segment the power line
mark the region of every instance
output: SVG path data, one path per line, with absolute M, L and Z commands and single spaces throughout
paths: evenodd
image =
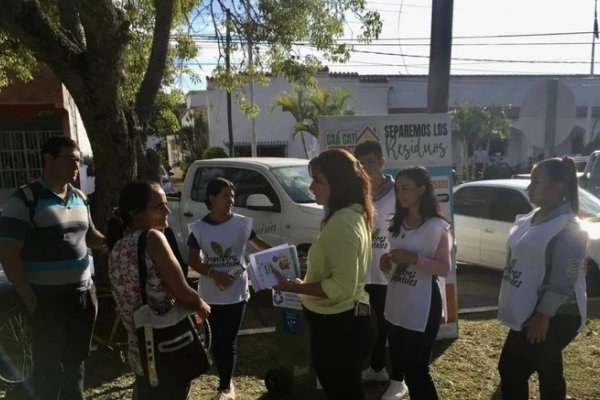
M 511 34 L 487 35 L 457 36 L 453 36 L 453 40 L 461 39 L 483 39 L 506 38 L 538 37 L 559 36 L 582 35 L 592 35 L 594 31 L 577 31 L 573 32 L 557 32 L 535 33 Z M 374 41 L 393 41 L 404 40 L 408 41 L 417 40 L 429 40 L 429 37 L 388 37 L 384 38 L 379 38 Z M 190 34 L 190 38 L 217 38 L 217 36 L 213 34 Z M 354 42 L 361 43 L 361 40 L 354 38 L 338 38 L 337 41 L 350 42 Z M 176 36 L 172 36 L 173 39 Z

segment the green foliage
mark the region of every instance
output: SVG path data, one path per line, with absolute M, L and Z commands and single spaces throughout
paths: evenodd
M 467 103 L 459 103 L 451 113 L 452 132 L 454 136 L 465 142 L 475 145 L 490 135 L 496 135 L 503 139 L 507 138 L 510 133 L 510 123 L 503 107 L 499 106 L 485 107 L 472 106 Z
M 141 85 L 145 73 L 148 67 L 153 38 L 153 33 L 155 21 L 155 9 L 153 0 L 142 0 L 133 2 L 127 1 L 124 8 L 126 18 L 130 22 L 129 41 L 125 54 L 126 58 L 124 68 L 124 73 L 127 77 L 123 82 L 123 94 L 128 101 L 133 101 Z M 177 0 L 173 19 L 173 25 L 174 29 L 171 35 L 172 44 L 168 53 L 167 66 L 163 79 L 163 86 L 171 86 L 175 84 L 176 80 L 180 74 L 195 75 L 184 63 L 187 60 L 192 60 L 197 54 L 197 48 L 187 30 L 187 17 L 197 4 L 198 0 Z
M 16 38 L 8 36 L 5 32 L 0 29 L 0 90 L 4 87 L 12 83 L 16 80 L 20 80 L 26 82 L 32 79 L 32 72 L 37 64 L 35 58 L 31 52 L 22 46 Z
M 319 117 L 329 115 L 355 115 L 354 110 L 345 106 L 345 104 L 351 97 L 351 93 L 343 87 L 338 87 L 330 92 L 319 86 L 312 86 L 308 87 L 294 86 L 291 93 L 284 92 L 274 99 L 271 113 L 276 107 L 281 107 L 282 111 L 290 113 L 296 122 L 292 129 L 292 140 L 296 137 L 297 133 L 301 135 L 306 157 L 308 158 L 308 154 L 303 134 L 308 133 L 317 139 L 319 136 L 319 128 L 318 123 Z
M 269 75 L 280 76 L 293 83 L 315 84 L 315 73 L 324 67 L 315 55 L 303 55 L 305 47 L 314 49 L 328 61 L 336 63 L 346 62 L 349 58 L 352 46 L 337 41 L 344 33 L 344 26 L 350 16 L 356 19 L 363 25 L 358 40 L 367 43 L 378 37 L 382 28 L 382 22 L 377 12 L 366 10 L 366 0 L 274 0 L 216 1 L 205 1 L 206 6 L 198 11 L 198 15 L 213 22 L 218 40 L 220 59 L 213 76 L 218 86 L 237 95 L 240 103 L 249 102 L 244 92 L 249 80 L 262 82 L 268 79 Z M 227 54 L 244 54 L 242 62 L 232 63 L 229 70 L 223 65 Z M 242 111 L 255 115 L 257 108 L 242 105 Z M 227 26 L 234 41 L 229 45 L 225 42 Z M 252 62 L 247 58 L 249 41 L 252 45 Z M 225 8 L 230 10 L 231 19 L 227 22 Z
M 221 147 L 215 146 L 213 146 L 208 148 L 203 152 L 202 159 L 224 158 L 227 158 L 228 156 L 225 150 Z
M 146 134 L 162 137 L 164 137 L 177 134 L 180 130 L 181 126 L 179 119 L 179 115 L 184 107 L 185 97 L 182 91 L 178 90 L 174 90 L 169 93 L 162 91 L 158 92 L 154 103 L 154 107 Z

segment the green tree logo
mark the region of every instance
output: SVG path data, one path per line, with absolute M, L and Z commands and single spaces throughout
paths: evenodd
M 379 236 L 381 230 L 379 229 L 381 228 L 377 228 L 377 229 L 373 231 L 372 236 L 373 241 L 375 239 Z
M 222 246 L 218 243 L 213 241 L 213 242 L 209 243 L 214 253 L 218 256 L 224 258 L 230 257 L 232 252 L 232 248 L 230 247 L 224 250 Z
M 514 259 L 513 260 L 512 255 L 510 248 L 507 257 L 505 270 L 505 274 L 509 274 L 510 275 L 516 263 L 516 259 Z

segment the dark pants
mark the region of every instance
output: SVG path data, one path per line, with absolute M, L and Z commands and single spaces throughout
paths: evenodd
M 246 306 L 246 302 L 224 305 L 211 305 L 211 312 L 208 320 L 212 331 L 212 347 L 214 359 L 219 375 L 219 385 L 218 390 L 226 390 L 230 388 L 230 383 L 233 372 L 235 368 L 237 351 L 237 336 L 244 314 Z
M 400 381 L 404 378 L 409 390 L 410 398 L 414 400 L 428 400 L 439 399 L 429 368 L 433 345 L 439 330 L 442 311 L 442 304 L 441 295 L 437 283 L 432 281 L 432 292 L 430 309 L 425 331 L 421 332 L 410 330 L 388 323 L 388 336 L 391 361 L 391 379 Z
M 176 381 L 160 384 L 156 387 L 150 386 L 148 379 L 144 376 L 140 376 L 136 375 L 133 394 L 133 400 L 163 400 L 167 399 L 172 400 L 187 400 L 190 391 L 191 381 Z
M 483 175 L 484 163 L 475 163 L 475 175 L 474 177 L 476 180 L 483 179 Z
M 385 360 L 387 337 L 387 332 L 386 321 L 384 316 L 385 302 L 387 289 L 387 285 L 371 284 L 364 286 L 369 295 L 369 301 L 371 305 L 371 310 L 374 315 L 376 323 L 376 335 L 375 340 L 370 357 L 370 367 L 375 371 L 381 371 L 385 366 Z
M 499 361 L 499 371 L 501 379 L 502 399 L 525 400 L 529 397 L 528 381 L 533 372 L 538 372 L 540 397 L 541 400 L 564 400 L 566 396 L 566 384 L 563 373 L 562 351 L 576 336 L 582 319 L 578 316 L 568 315 L 559 315 L 550 319 L 545 342 L 537 344 L 531 344 L 526 338 L 526 332 L 510 330 L 506 339 Z
M 36 308 L 30 316 L 34 370 L 32 379 L 33 385 L 33 398 L 37 400 L 83 400 L 84 360 L 89 356 L 91 340 L 97 311 L 97 302 L 95 288 L 89 290 L 84 292 L 60 293 L 48 293 L 36 292 L 37 300 Z
M 364 400 L 364 393 L 362 383 L 362 367 L 372 347 L 374 339 L 374 320 L 373 316 L 356 317 L 353 310 L 331 315 L 318 314 L 304 309 L 307 322 L 310 329 L 310 344 L 312 361 L 319 380 L 328 398 L 335 400 Z

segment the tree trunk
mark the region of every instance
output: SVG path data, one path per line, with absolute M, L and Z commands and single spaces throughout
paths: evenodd
M 304 151 L 305 151 L 305 156 L 307 160 L 309 158 L 308 155 L 306 144 L 304 136 L 304 132 L 300 132 L 302 142 Z

